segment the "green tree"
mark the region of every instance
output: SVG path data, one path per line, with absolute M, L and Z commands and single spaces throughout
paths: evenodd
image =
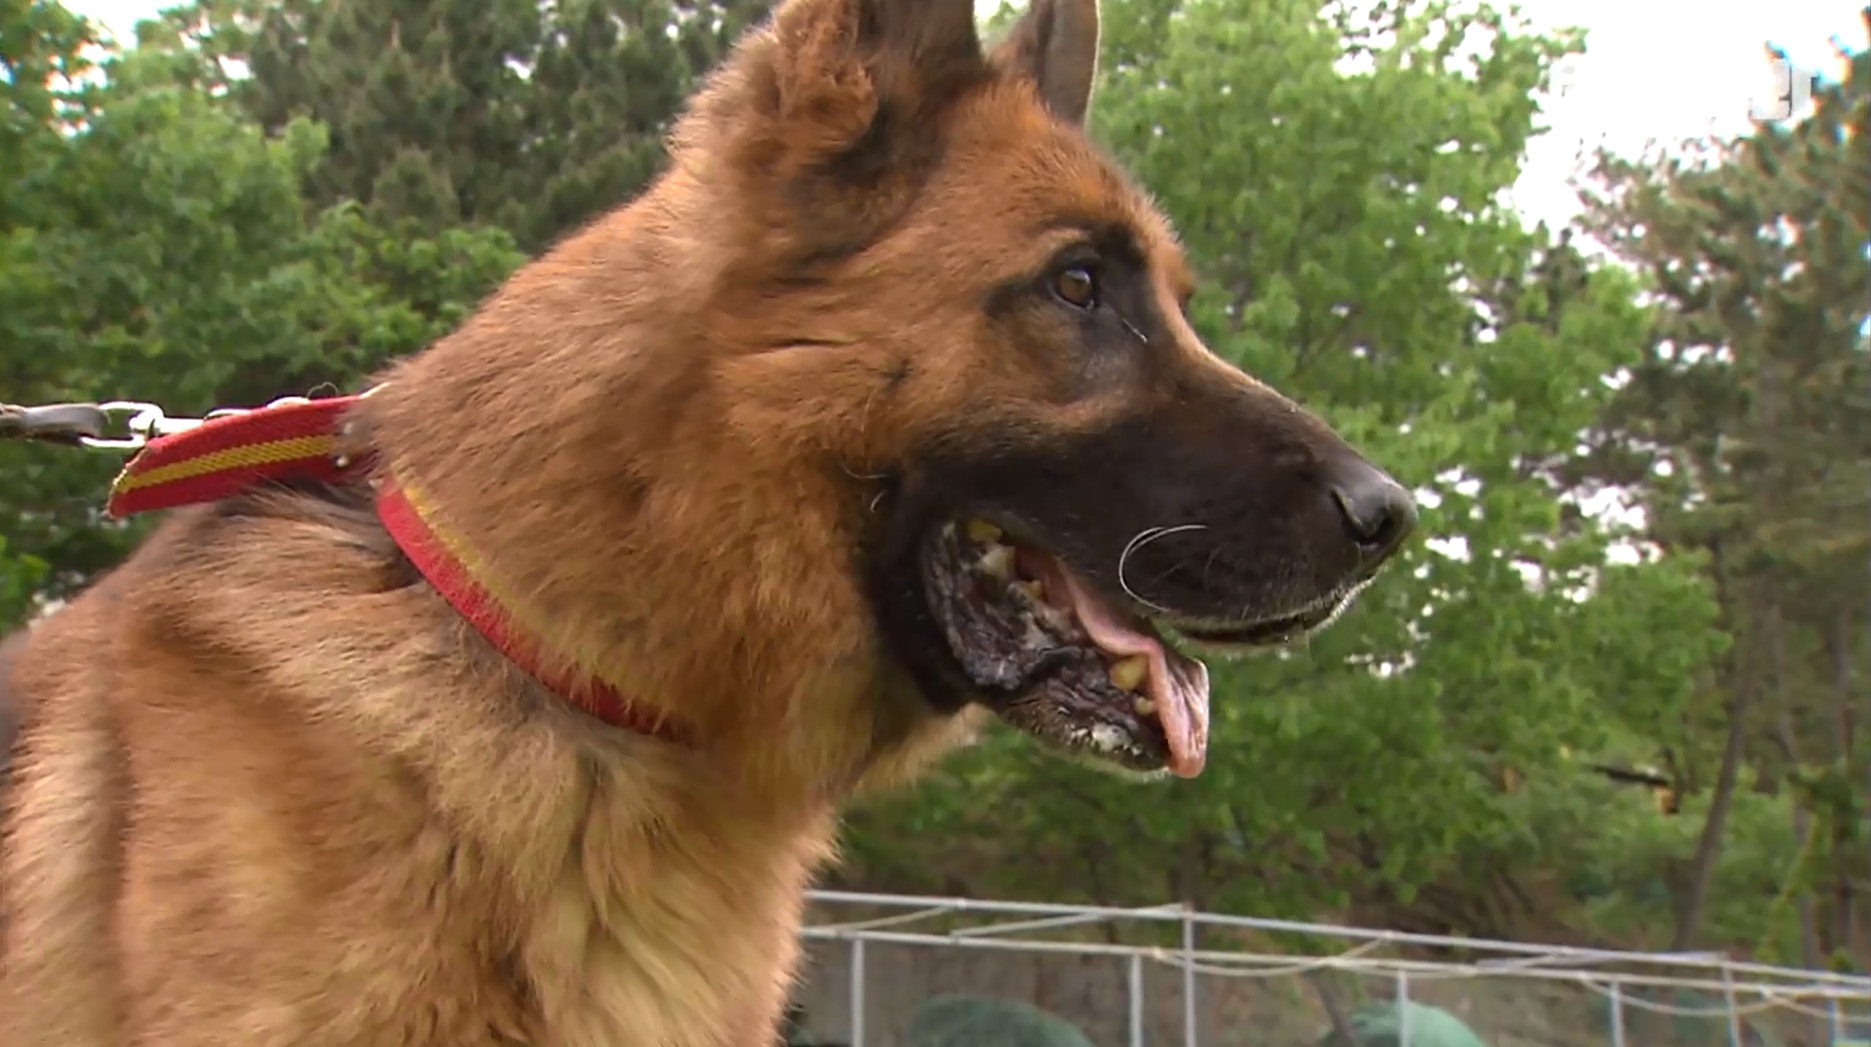
M 1426 2 L 1383 4 L 1366 16 L 1307 0 L 1120 1 L 1106 4 L 1108 55 L 1094 125 L 1172 215 L 1209 289 L 1195 304 L 1196 323 L 1217 350 L 1319 411 L 1398 476 L 1423 489 L 1426 534 L 1341 622 L 1299 651 L 1217 667 L 1210 767 L 1200 780 L 1142 789 L 993 741 L 917 794 L 881 802 L 857 818 L 860 874 L 943 887 L 1140 902 L 1175 898 L 1240 910 L 1304 914 L 1347 905 L 1368 918 L 1448 927 L 1498 918 L 1469 905 L 1507 871 L 1539 868 L 1539 846 L 1500 771 L 1578 778 L 1561 750 L 1599 747 L 1629 724 L 1665 719 L 1687 696 L 1686 678 L 1713 653 L 1708 596 L 1689 561 L 1606 565 L 1612 533 L 1555 498 L 1556 475 L 1609 395 L 1602 377 L 1637 360 L 1645 323 L 1623 272 L 1591 265 L 1567 242 L 1525 227 L 1499 202 L 1537 125 L 1537 94 L 1576 36 L 1541 36 L 1494 10 Z
M 306 116 L 330 128 L 330 148 L 307 182 L 308 197 L 319 207 L 357 200 L 375 222 L 415 221 L 426 232 L 463 224 L 500 225 L 530 253 L 638 192 L 662 165 L 662 134 L 686 95 L 746 25 L 766 9 L 762 0 L 579 0 L 547 6 L 524 0 L 199 0 L 143 27 L 144 41 L 193 56 L 200 79 L 224 89 L 270 132 Z
M 0 117 L 0 348 L 21 337 L 24 324 L 13 302 L 50 289 L 29 282 L 30 223 L 35 213 L 28 182 L 37 174 L 34 161 L 56 146 L 60 127 L 88 107 L 80 78 L 89 68 L 81 52 L 95 37 L 87 23 L 57 4 L 26 0 L 0 0 Z M 9 548 L 4 535 L 0 535 L 0 623 L 15 620 L 26 612 L 48 566 L 42 558 Z M 1 389 L 12 389 L 12 378 Z
M 1658 299 L 1648 345 L 1601 422 L 1594 455 L 1575 483 L 1626 485 L 1643 499 L 1649 539 L 1664 549 L 1696 551 L 1704 558 L 1730 646 L 1697 688 L 1686 730 L 1661 754 L 1686 793 L 1701 796 L 1696 841 L 1677 856 L 1674 947 L 1688 947 L 1711 922 L 1711 933 L 1741 933 L 1785 958 L 1818 964 L 1824 953 L 1871 944 L 1858 885 L 1866 875 L 1864 694 L 1865 580 L 1871 556 L 1871 353 L 1865 288 L 1871 285 L 1871 148 L 1871 51 L 1857 53 L 1846 80 L 1820 90 L 1813 113 L 1791 126 L 1759 125 L 1743 136 L 1635 159 L 1601 156 L 1588 190 L 1587 228 L 1648 280 Z M 1725 844 L 1753 853 L 1750 841 L 1734 839 L 1742 806 L 1760 807 L 1749 791 L 1776 795 L 1794 841 L 1765 888 L 1723 894 Z
M 293 122 L 274 138 L 204 91 L 172 81 L 164 55 L 134 51 L 108 59 L 103 84 L 48 96 L 29 85 L 56 83 L 50 71 L 28 83 L 11 113 L 26 113 L 0 172 L 0 368 L 9 402 L 147 398 L 178 414 L 251 403 L 324 385 L 347 386 L 391 355 L 413 350 L 451 327 L 519 259 L 504 233 L 456 229 L 425 239 L 374 226 L 349 206 L 309 214 L 301 198 L 301 181 L 323 153 L 323 132 L 306 121 Z M 0 447 L 0 537 L 7 559 L 0 563 L 0 627 L 13 625 L 28 609 L 23 593 L 42 598 L 66 594 L 118 560 L 142 529 L 100 521 L 98 510 L 117 461 L 106 455 L 18 444 Z M 21 36 L 6 35 L 10 65 L 29 55 L 54 72 L 95 35 L 55 3 L 40 3 Z

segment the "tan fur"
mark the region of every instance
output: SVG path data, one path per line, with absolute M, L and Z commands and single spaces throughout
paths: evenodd
M 789 980 L 803 887 L 831 851 L 837 804 L 864 783 L 903 780 L 966 736 L 976 716 L 938 717 L 884 650 L 852 562 L 879 491 L 873 472 L 957 417 L 1075 432 L 1162 388 L 1065 399 L 1054 362 L 1008 350 L 979 316 L 983 289 L 1044 263 L 1069 219 L 1123 226 L 1143 245 L 1184 372 L 1229 385 L 1248 381 L 1207 354 L 1179 316 L 1189 281 L 1164 221 L 1079 134 L 1096 22 L 1089 0 L 1047 1 L 1002 54 L 983 63 L 953 43 L 971 4 L 878 0 L 788 0 L 710 83 L 676 133 L 672 168 L 650 191 L 521 270 L 457 332 L 396 369 L 355 415 L 354 444 L 420 487 L 552 646 L 688 729 L 697 745 L 679 749 L 592 723 L 503 660 L 397 558 L 366 508 L 340 498 L 276 493 L 177 514 L 118 572 L 34 630 L 0 686 L 20 720 L 0 851 L 0 1044 L 10 1047 L 531 1044 L 558 1047 L 767 1047 Z M 825 175 L 827 161 L 857 148 L 884 109 L 895 128 L 861 184 Z

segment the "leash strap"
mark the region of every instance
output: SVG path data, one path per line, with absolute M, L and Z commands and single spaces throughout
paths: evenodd
M 350 474 L 353 464 L 336 457 L 338 420 L 361 397 L 344 396 L 281 402 L 260 409 L 212 416 L 192 428 L 164 435 L 147 443 L 125 466 L 112 485 L 106 509 L 115 518 L 191 504 L 214 502 L 267 482 L 289 480 L 339 481 Z

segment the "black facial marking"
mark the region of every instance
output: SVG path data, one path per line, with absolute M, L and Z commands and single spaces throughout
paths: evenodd
M 1389 551 L 1374 555 L 1349 532 L 1334 491 L 1349 468 L 1374 473 L 1321 422 L 1268 389 L 1188 368 L 1168 353 L 1156 354 L 1124 332 L 1137 408 L 1092 431 L 1047 431 L 1041 406 L 1030 420 L 985 415 L 959 420 L 901 469 L 905 487 L 889 505 L 887 534 L 870 563 L 878 612 L 899 653 L 928 682 L 932 701 L 957 707 L 988 688 L 1006 689 L 1039 677 L 1038 648 L 1025 640 L 1026 621 L 963 592 L 967 572 L 929 553 L 928 536 L 947 523 L 981 517 L 1055 556 L 1109 599 L 1171 622 L 1191 622 L 1191 634 L 1221 642 L 1279 642 L 1330 617 L 1343 598 L 1372 574 Z M 959 658 L 951 656 L 943 637 L 961 637 Z M 948 614 L 930 611 L 931 596 Z M 1081 376 L 1097 372 L 1086 366 L 1072 369 Z
M 1221 365 L 1197 345 L 1162 293 L 1134 234 L 1123 228 L 1069 221 L 1076 238 L 1042 264 L 986 288 L 981 303 L 993 351 L 1012 355 L 986 398 L 931 429 L 892 468 L 901 484 L 881 506 L 865 561 L 881 632 L 927 702 L 940 713 L 980 701 L 1027 734 L 1137 770 L 1164 766 L 1173 712 L 1180 759 L 1191 751 L 1186 726 L 1204 717 L 1197 667 L 1163 640 L 1160 625 L 1217 645 L 1282 644 L 1328 621 L 1394 551 L 1415 518 L 1407 493 L 1361 458 L 1322 422 L 1280 395 Z M 1003 554 L 1031 567 L 1010 586 L 1003 563 L 989 559 Z M 969 545 L 962 532 L 993 536 Z

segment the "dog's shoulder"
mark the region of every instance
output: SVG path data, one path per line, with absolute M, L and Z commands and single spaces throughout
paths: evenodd
M 0 868 L 0 907 L 14 927 L 56 928 L 57 933 L 9 937 L 0 967 L 0 1006 L 24 1033 L 0 1024 L 0 1042 L 89 1046 L 122 1042 L 120 1020 L 151 1042 L 179 1042 L 184 1029 L 247 1029 L 251 1042 L 287 1042 L 314 1028 L 335 1030 L 333 1042 L 399 1042 L 425 1022 L 438 1042 L 465 1042 L 494 1028 L 522 1043 L 526 1018 L 519 988 L 500 962 L 503 897 L 486 871 L 487 848 L 441 814 L 466 786 L 438 780 L 434 766 L 479 763 L 503 742 L 485 694 L 498 692 L 472 656 L 449 687 L 413 686 L 419 660 L 433 667 L 458 650 L 449 618 L 440 613 L 375 523 L 366 492 L 275 489 L 171 513 L 120 567 L 7 645 L 6 700 L 17 731 Z M 318 988 L 345 963 L 360 963 L 380 974 L 333 995 Z M 449 1010 L 458 993 L 478 1004 Z

